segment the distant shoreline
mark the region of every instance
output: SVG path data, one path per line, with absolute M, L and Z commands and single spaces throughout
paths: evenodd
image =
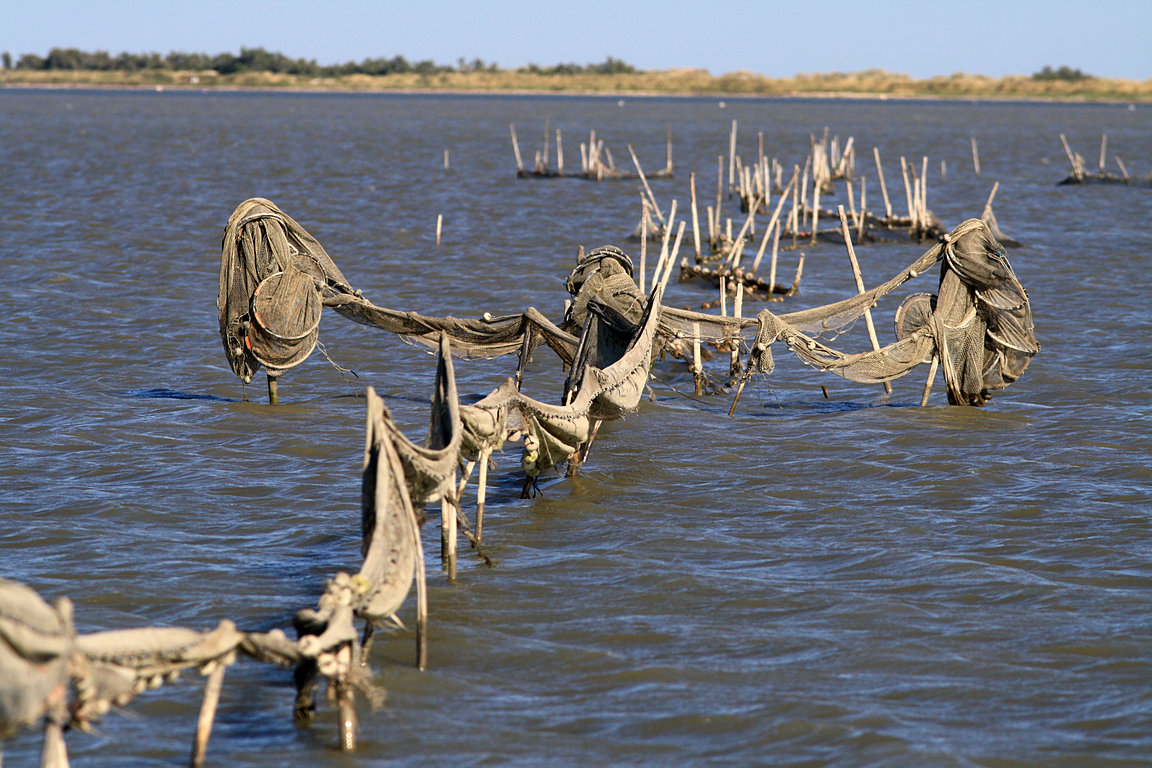
M 733 99 L 777 98 L 978 101 L 1021 101 L 1067 103 L 1152 103 L 1152 80 L 1142 81 L 1090 78 L 1078 81 L 1042 80 L 1020 76 L 1000 78 L 960 75 L 919 80 L 883 73 L 804 75 L 786 79 L 771 79 L 747 73 L 713 76 L 701 70 L 679 70 L 611 75 L 541 75 L 520 72 L 371 75 L 353 75 L 334 78 L 315 78 L 260 72 L 220 75 L 216 73 L 143 70 L 139 72 L 0 70 L 0 89 L 108 89 L 195 92 L 345 93 L 610 97 L 615 98 L 667 97 Z

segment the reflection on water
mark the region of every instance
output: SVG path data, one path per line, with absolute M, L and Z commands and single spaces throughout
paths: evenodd
M 657 197 L 687 210 L 689 173 L 713 206 L 717 165 L 735 118 L 743 157 L 764 150 L 787 165 L 802 164 L 812 135 L 854 136 L 871 207 L 880 205 L 870 148 L 879 148 L 891 193 L 901 158 L 929 158 L 929 206 L 949 227 L 980 213 L 994 181 L 999 225 L 1022 244 L 1009 255 L 1032 300 L 1042 351 L 1022 379 L 983 409 L 946 408 L 941 389 L 920 409 L 921 372 L 896 382 L 894 394 L 813 373 L 781 353 L 775 374 L 749 384 L 732 419 L 729 395 L 696 397 L 681 365 L 661 362 L 639 413 L 603 428 L 582 477 L 548 479 L 537 499 L 519 499 L 518 454 L 506 449 L 493 471 L 485 521 L 493 569 L 466 559 L 457 585 L 433 575 L 431 669 L 413 671 L 410 633 L 378 641 L 372 662 L 390 698 L 382 711 L 362 716 L 361 750 L 350 763 L 612 764 L 1012 765 L 1141 764 L 1149 755 L 1152 457 L 1151 315 L 1144 300 L 1152 200 L 1146 189 L 1056 187 L 1066 172 L 1059 132 L 1081 148 L 1095 145 L 1101 132 L 1137 175 L 1152 149 L 1148 107 L 816 100 L 617 99 L 0 91 L 2 264 L 9 283 L 0 446 L 6 525 L 0 527 L 0 574 L 74 601 L 81 632 L 159 623 L 208 628 L 227 616 L 250 630 L 286 627 L 295 609 L 313 604 L 326 575 L 357 563 L 364 386 L 373 385 L 414 439 L 425 430 L 434 358 L 399 340 L 328 315 L 320 326 L 325 349 L 344 374 L 318 355 L 281 379 L 282 407 L 267 407 L 263 385 L 244 386 L 228 371 L 217 336 L 215 304 L 220 235 L 231 209 L 250 196 L 269 197 L 316 235 L 352 282 L 380 305 L 435 314 L 513 313 L 531 305 L 558 318 L 577 248 L 616 242 L 637 256 L 638 184 L 516 179 L 507 125 L 516 123 L 523 149 L 543 141 L 544 122 L 563 130 L 568 166 L 591 128 L 623 159 L 630 143 L 646 169 L 662 166 L 665 132 L 673 130 L 676 177 L 651 181 Z M 243 662 L 229 672 L 209 758 L 223 765 L 339 765 L 330 719 L 308 732 L 293 729 L 288 674 Z M 69 734 L 73 765 L 152 765 L 185 757 L 200 693 L 190 681 L 144 695 L 93 735 Z M 842 247 L 809 246 L 797 308 L 842 298 L 856 288 Z M 890 244 L 857 249 L 866 282 L 884 280 L 925 248 Z M 463 398 L 491 391 L 516 367 L 507 359 L 458 364 Z M 526 392 L 553 400 L 564 375 L 543 349 L 529 367 Z M 670 287 L 668 303 L 697 307 L 711 296 L 690 283 Z M 32 762 L 38 739 L 26 734 L 6 748 L 13 765 Z M 972 173 L 970 137 L 978 137 L 982 176 Z M 875 309 L 885 330 L 899 296 Z M 789 275 L 799 252 L 783 250 L 780 267 Z M 436 215 L 444 215 L 442 245 L 434 245 Z M 869 343 L 858 328 L 844 345 Z

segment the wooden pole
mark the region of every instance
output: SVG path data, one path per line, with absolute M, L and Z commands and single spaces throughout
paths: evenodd
M 939 365 L 939 358 L 938 354 L 934 353 L 931 362 L 928 376 L 924 387 L 920 404 L 922 408 L 928 404 L 929 396 L 932 389 Z
M 874 155 L 882 196 L 885 207 L 886 222 L 890 222 L 892 218 L 892 212 L 891 205 L 887 190 L 882 166 L 878 149 L 874 146 Z
M 731 127 L 729 146 L 729 162 L 728 185 L 729 197 L 732 194 L 735 178 L 736 149 L 737 133 L 737 120 L 733 119 Z
M 417 612 L 416 627 L 416 665 L 419 671 L 426 670 L 428 657 L 427 643 L 428 639 L 428 612 L 426 567 L 423 544 L 420 533 L 420 528 L 415 519 L 413 519 L 411 528 L 415 553 L 415 571 Z
M 702 368 L 700 330 L 700 326 L 698 322 L 693 322 L 693 364 L 692 368 L 695 386 L 695 394 L 698 396 L 703 394 Z
M 673 171 L 673 160 L 672 137 L 672 129 L 670 124 L 667 130 L 666 155 L 666 160 L 665 173 L 670 175 Z
M 679 223 L 676 238 L 668 262 L 668 267 L 664 272 L 660 284 L 662 292 L 666 286 L 672 270 L 672 266 L 674 263 L 680 247 L 685 225 L 683 221 Z
M 865 293 L 865 288 L 859 266 L 852 243 L 847 218 L 842 204 L 838 208 L 838 212 L 841 223 L 843 235 L 853 271 L 859 294 Z M 864 315 L 870 340 L 874 351 L 879 351 L 880 347 L 871 315 L 870 309 L 866 309 Z M 892 393 L 891 383 L 888 381 L 883 382 L 885 391 L 888 395 Z
M 628 149 L 644 189 L 647 194 L 656 213 L 661 222 L 664 223 L 664 217 L 642 169 L 639 163 L 636 155 L 630 143 Z
M 717 194 L 715 210 L 716 228 L 718 235 L 720 228 L 720 223 L 722 216 L 723 180 L 723 156 L 718 156 L 718 173 Z
M 443 219 L 443 215 L 438 213 L 436 224 L 436 234 L 435 241 L 437 246 L 439 246 L 441 242 L 441 238 Z
M 695 252 L 695 259 L 698 264 L 702 261 L 701 244 L 700 239 L 698 219 L 698 210 L 695 171 L 690 174 L 690 184 L 691 206 L 693 233 Z M 641 289 L 642 294 L 644 289 Z
M 522 157 L 518 143 L 514 122 L 510 126 L 511 137 L 516 160 L 517 168 L 518 173 L 523 171 Z
M 204 693 L 198 719 L 190 764 L 191 768 L 200 768 L 204 765 L 207 746 L 210 736 L 222 686 L 226 666 L 217 662 L 215 669 L 208 676 L 205 682 Z
M 355 689 L 347 680 L 341 680 L 336 683 L 335 690 L 338 708 L 340 752 L 350 753 L 356 751 L 356 742 L 358 723 L 354 705 L 355 699 Z
M 1101 146 L 1099 160 L 1099 169 L 1100 175 L 1104 173 L 1106 157 L 1107 138 L 1107 134 L 1102 134 Z
M 441 548 L 442 568 L 446 571 L 449 581 L 456 581 L 457 531 L 456 509 L 453 501 L 446 494 L 441 500 Z M 455 487 L 455 478 L 451 486 Z
M 491 451 L 488 449 L 481 449 L 478 460 L 479 464 L 477 484 L 476 541 L 481 543 L 483 532 L 483 518 L 486 499 L 486 488 L 489 458 Z
M 915 228 L 916 220 L 913 199 L 913 191 L 909 180 L 908 169 L 908 164 L 904 156 L 900 157 L 904 184 L 906 195 L 906 200 L 909 219 L 913 228 Z
M 1114 158 L 1120 170 L 1124 180 L 1126 184 L 1130 182 L 1130 178 L 1125 165 L 1122 160 L 1120 156 L 1114 154 Z
M 444 172 L 447 173 L 450 171 L 449 151 L 446 147 L 443 152 L 443 160 Z
M 971 147 L 974 171 L 975 175 L 979 177 L 981 173 L 979 156 L 976 137 L 972 136 L 971 139 Z
M 993 186 L 989 196 L 983 209 L 982 218 L 988 216 L 992 209 L 992 203 L 998 189 L 999 183 L 997 180 Z
M 646 201 L 642 198 L 641 236 L 640 251 L 639 288 L 642 295 L 646 295 L 646 266 L 647 252 L 648 228 L 648 217 L 646 207 Z
M 759 265 L 765 251 L 767 243 L 775 224 L 777 227 L 777 231 L 776 235 L 777 241 L 779 236 L 778 226 L 780 213 L 790 193 L 795 194 L 795 185 L 797 181 L 798 168 L 794 173 L 788 185 L 781 194 L 772 216 L 769 221 L 764 233 L 762 241 L 752 266 L 751 272 L 755 273 Z
M 863 233 L 866 221 L 866 177 L 862 176 L 860 180 L 860 214 L 857 225 L 857 243 L 863 243 Z
M 661 282 L 662 270 L 671 271 L 672 265 L 668 250 L 672 224 L 675 220 L 677 201 L 674 199 L 671 205 L 669 219 L 667 224 L 664 229 L 660 256 L 653 273 L 652 286 L 654 287 Z M 683 227 L 683 222 L 681 222 L 681 232 Z
M 269 374 L 267 377 L 267 385 L 269 405 L 278 405 L 278 378 Z
M 920 181 L 920 202 L 919 206 L 920 210 L 919 218 L 922 227 L 926 232 L 928 223 L 927 218 L 928 213 L 927 204 L 927 174 L 928 160 L 927 156 L 922 156 L 922 165 Z
M 564 165 L 562 141 L 562 134 L 560 129 L 556 129 L 556 145 L 558 170 L 558 174 L 562 176 L 564 172 Z
M 781 233 L 781 222 L 777 221 L 774 228 L 773 245 L 770 262 L 769 279 L 769 299 L 773 298 L 775 291 L 775 283 L 778 259 L 778 252 Z

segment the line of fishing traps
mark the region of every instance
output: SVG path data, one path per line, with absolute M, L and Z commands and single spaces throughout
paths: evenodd
M 64 729 L 84 729 L 144 691 L 175 680 L 184 670 L 196 670 L 207 679 L 193 746 L 192 766 L 203 764 L 225 670 L 241 656 L 294 669 L 296 720 L 311 721 L 321 681 L 336 708 L 340 749 L 356 749 L 356 693 L 374 705 L 383 700 L 366 663 L 375 630 L 401 625 L 396 614 L 416 586 L 416 666 L 427 665 L 427 596 L 421 530 L 427 505 L 441 502 L 441 556 L 450 580 L 455 578 L 458 533 L 463 532 L 481 558 L 488 459 L 508 441 L 521 441 L 526 494 L 538 476 L 567 462 L 571 472 L 579 468 L 602 424 L 637 410 L 655 357 L 690 340 L 730 347 L 746 343 L 749 356 L 737 379 L 773 371 L 772 344 L 781 342 L 805 364 L 859 382 L 885 382 L 933 360 L 942 367 L 950 404 L 983 405 L 990 391 L 1015 382 L 1038 350 L 1028 300 L 1001 247 L 981 220 L 970 219 L 946 234 L 914 263 L 871 291 L 826 306 L 779 315 L 763 310 L 753 318 L 718 316 L 661 305 L 670 269 L 646 296 L 636 287 L 630 257 L 613 246 L 595 249 L 579 260 L 565 284 L 573 299 L 559 325 L 532 308 L 518 315 L 473 319 L 437 318 L 379 307 L 354 290 L 315 238 L 267 199 L 244 201 L 231 216 L 224 233 L 218 299 L 220 335 L 232 370 L 246 382 L 263 365 L 271 382 L 308 357 L 316 345 L 322 308 L 439 350 L 427 439 L 418 444 L 405 436 L 371 386 L 366 391 L 367 419 L 362 471 L 362 563 L 355 574 L 341 572 L 328 579 L 315 608 L 301 609 L 293 619 L 296 641 L 280 630 L 249 632 L 226 620 L 211 631 L 155 627 L 77 634 L 66 597 L 49 606 L 32 588 L 0 579 L 0 739 L 44 723 L 43 766 L 67 766 Z M 938 292 L 913 294 L 897 310 L 895 344 L 859 353 L 840 353 L 821 339 L 835 338 L 887 293 L 939 264 Z M 520 352 L 518 373 L 473 405 L 459 403 L 452 356 L 490 357 Z M 568 369 L 559 406 L 520 393 L 524 361 L 541 344 L 555 351 Z M 462 512 L 461 499 L 474 471 L 478 472 L 474 524 Z

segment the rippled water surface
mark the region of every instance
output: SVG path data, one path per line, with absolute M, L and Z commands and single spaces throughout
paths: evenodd
M 230 374 L 220 346 L 214 311 L 221 230 L 234 207 L 249 196 L 269 197 L 316 235 L 355 286 L 380 305 L 435 315 L 563 311 L 563 281 L 579 247 L 615 243 L 638 255 L 630 234 L 640 213 L 638 183 L 515 179 L 508 124 L 514 123 L 529 159 L 549 129 L 562 128 L 568 167 L 593 128 L 623 166 L 631 143 L 647 171 L 663 165 L 666 132 L 673 132 L 676 177 L 652 181 L 660 201 L 687 209 L 689 173 L 696 173 L 703 204 L 715 204 L 717 164 L 736 118 L 741 156 L 754 159 L 760 132 L 768 155 L 803 165 L 811 135 L 854 136 L 871 209 L 881 205 L 870 148 L 879 147 L 895 209 L 904 210 L 898 158 L 929 158 L 929 205 L 949 228 L 980 213 L 994 181 L 1000 227 L 1023 244 L 1009 255 L 1031 298 L 1042 351 L 1021 380 L 982 409 L 948 408 L 940 386 L 921 409 L 922 372 L 896 382 L 894 393 L 813 373 L 781 350 L 774 375 L 750 384 L 733 419 L 728 395 L 695 397 L 682 365 L 656 364 L 650 397 L 631 418 L 604 426 L 582 476 L 545 480 L 540 497 L 520 500 L 517 452 L 497 455 L 484 531 L 495 568 L 465 557 L 454 585 L 432 567 L 430 669 L 414 671 L 412 634 L 389 635 L 374 646 L 372 664 L 389 697 L 381 711 L 362 710 L 360 751 L 339 755 L 330 707 L 310 730 L 294 728 L 290 674 L 248 660 L 229 670 L 209 753 L 210 765 L 471 765 L 1140 766 L 1152 755 L 1152 317 L 1148 301 L 1152 189 L 1056 186 L 1068 168 L 1059 133 L 1095 167 L 1101 133 L 1134 175 L 1152 174 L 1152 111 L 1149 107 L 871 101 L 544 98 L 0 91 L 0 248 L 9 308 L 0 327 L 0 574 L 73 601 L 80 632 L 158 624 L 209 628 L 228 617 L 247 629 L 287 628 L 296 609 L 314 605 L 326 575 L 357 566 L 365 385 L 374 386 L 415 439 L 425 428 L 435 360 L 392 336 L 325 315 L 320 339 L 341 373 L 319 354 L 281 379 L 279 408 Z M 189 751 L 201 689 L 192 679 L 141 696 L 90 734 L 68 734 L 73 766 L 182 764 Z M 815 306 L 855 292 L 843 247 L 808 246 L 801 292 L 783 308 Z M 857 250 L 868 283 L 893 275 L 928 246 L 868 245 Z M 457 364 L 461 393 L 472 398 L 494 389 L 516 366 L 507 358 Z M 529 367 L 526 392 L 554 401 L 563 376 L 555 359 L 542 350 Z M 27 733 L 6 746 L 6 765 L 34 765 L 40 738 Z M 712 297 L 702 286 L 672 286 L 668 302 L 695 308 Z M 889 339 L 894 298 L 876 310 L 882 338 Z M 783 251 L 781 272 L 790 279 L 799 251 Z M 973 172 L 970 138 L 978 138 L 982 176 Z M 858 350 L 869 343 L 859 328 L 842 341 Z M 430 526 L 424 533 L 431 563 L 439 554 Z M 442 245 L 434 245 L 436 215 L 444 215 Z

